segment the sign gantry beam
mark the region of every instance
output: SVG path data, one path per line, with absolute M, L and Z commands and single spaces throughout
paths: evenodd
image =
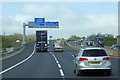
M 59 28 L 59 22 L 45 22 L 45 18 L 35 18 L 34 21 L 35 19 L 34 23 L 33 21 L 28 22 L 28 24 L 23 23 L 23 45 L 25 42 L 26 30 L 26 26 L 28 26 L 28 28 Z

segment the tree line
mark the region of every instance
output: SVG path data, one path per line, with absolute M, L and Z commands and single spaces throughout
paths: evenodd
M 117 44 L 117 37 L 115 37 L 111 34 L 103 34 L 100 33 L 96 34 L 92 34 L 86 37 L 82 37 L 74 35 L 73 34 L 70 38 L 70 40 L 75 40 L 82 39 L 87 41 L 92 40 L 94 40 L 94 43 L 96 43 L 96 38 L 99 37 L 103 37 L 104 38 L 104 42 L 105 46 L 112 46 L 113 44 Z
M 1 49 L 2 47 L 2 49 L 12 47 L 19 47 L 22 43 L 23 38 L 22 40 L 23 37 L 22 34 L 15 33 L 11 35 L 0 35 L 0 45 L 2 45 Z M 32 35 L 27 35 L 26 37 L 26 41 L 35 41 L 36 36 L 34 35 L 36 34 L 30 34 Z M 16 41 L 19 40 L 19 42 Z

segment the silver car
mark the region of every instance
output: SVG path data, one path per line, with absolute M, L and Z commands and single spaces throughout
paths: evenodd
M 87 72 L 85 73 L 92 72 L 104 72 L 106 76 L 107 75 L 111 75 L 111 65 L 110 58 L 106 52 L 103 48 L 81 48 L 78 54 L 77 55 L 73 55 L 75 56 L 74 63 L 74 73 L 76 73 L 76 75 L 81 75 L 84 71 L 84 73 Z

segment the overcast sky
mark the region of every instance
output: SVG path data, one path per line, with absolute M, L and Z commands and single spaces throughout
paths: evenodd
M 59 21 L 60 25 L 60 28 L 58 29 L 45 29 L 48 30 L 48 34 L 54 37 L 55 38 L 62 38 L 60 37 L 67 38 L 71 36 L 71 35 L 75 35 L 83 37 L 83 36 L 87 36 L 91 34 L 98 33 L 105 33 L 105 34 L 109 33 L 115 35 L 113 36 L 117 36 L 118 32 L 118 3 L 116 2 L 5 2 L 3 3 L 2 4 L 2 32 L 6 31 L 6 34 L 20 33 L 21 35 L 23 31 L 22 28 L 23 23 L 28 23 L 28 21 L 34 21 L 34 19 L 35 17 L 42 18 L 44 17 L 46 21 Z M 38 30 L 44 30 L 42 29 L 31 29 L 27 27 L 26 30 L 26 34 L 35 34 L 35 31 Z

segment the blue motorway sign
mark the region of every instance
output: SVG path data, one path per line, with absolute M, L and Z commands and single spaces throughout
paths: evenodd
M 53 38 L 53 36 L 49 36 L 49 38 Z
M 45 26 L 45 18 L 35 18 L 35 24 L 33 25 L 38 26 Z
M 46 27 L 59 27 L 59 22 L 46 22 Z
M 33 22 L 28 22 L 28 24 L 29 28 L 59 28 L 59 22 L 45 22 L 45 18 L 35 18 L 35 21 Z

